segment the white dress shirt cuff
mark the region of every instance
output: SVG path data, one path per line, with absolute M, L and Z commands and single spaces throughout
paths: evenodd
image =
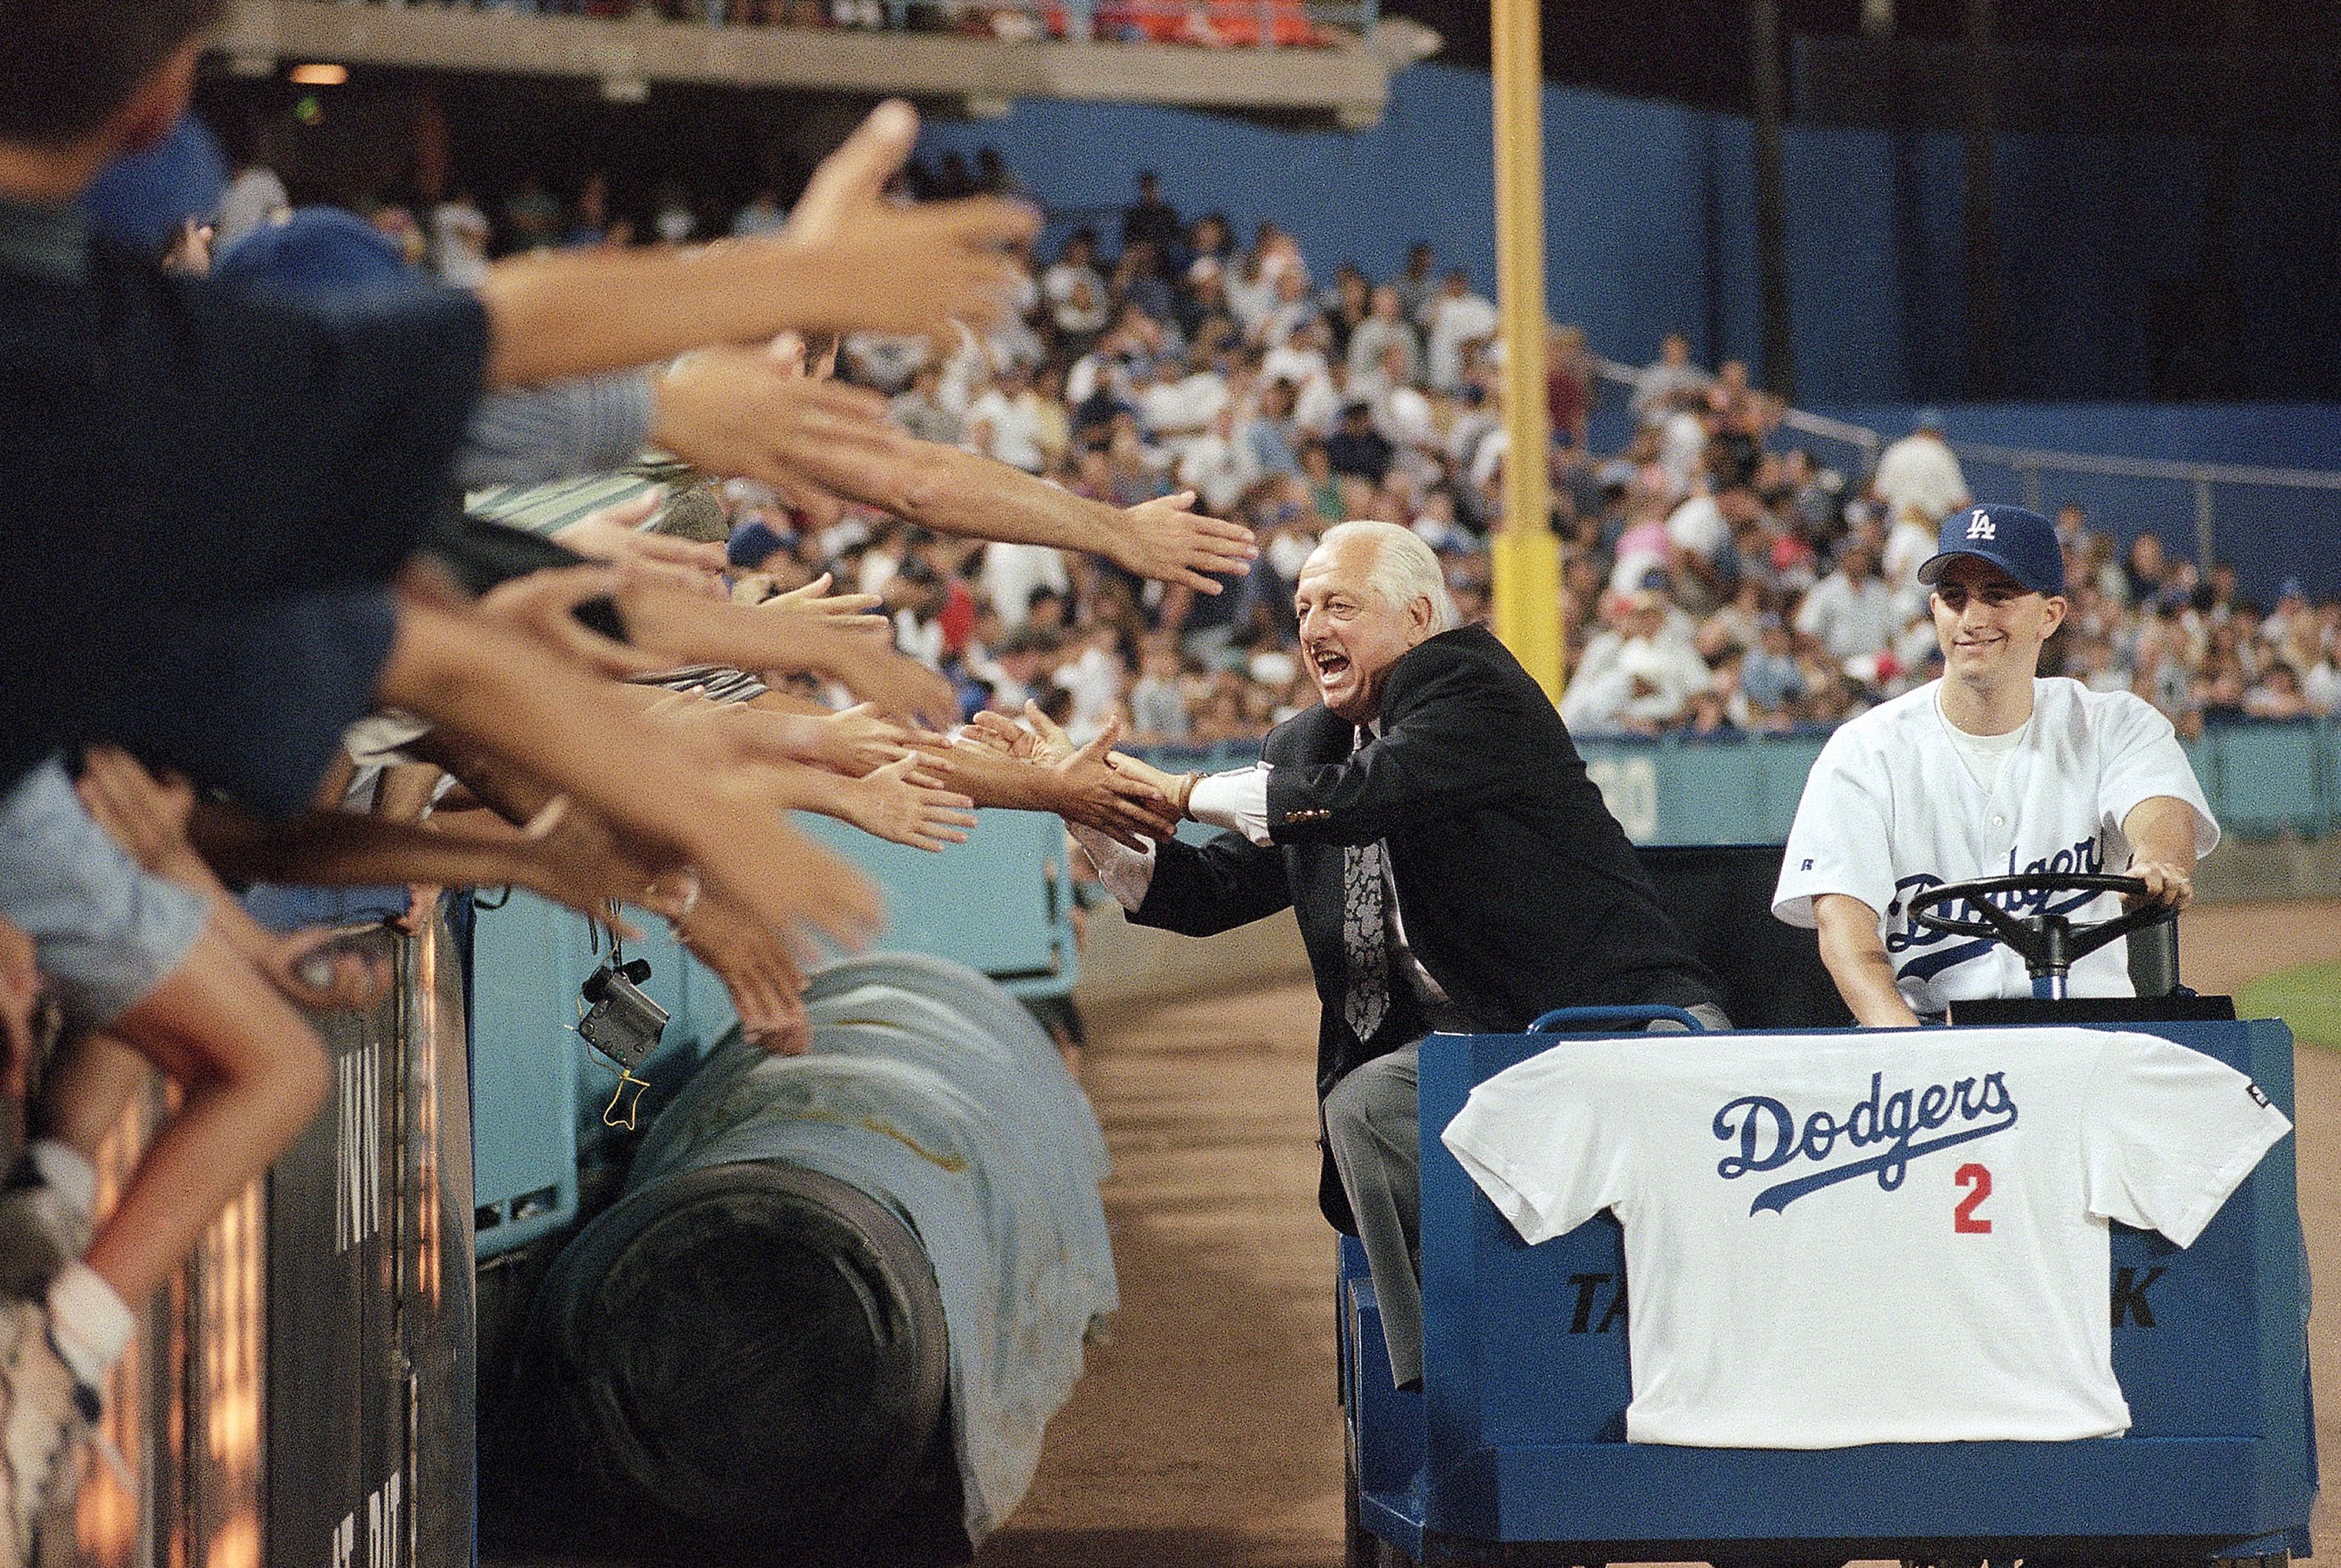
M 1131 850 L 1097 830 L 1081 824 L 1069 824 L 1071 834 L 1089 854 L 1098 870 L 1101 882 L 1127 911 L 1135 911 L 1142 903 L 1149 889 L 1154 867 L 1154 849 L 1151 843 L 1143 851 Z
M 1261 763 L 1249 767 L 1199 778 L 1191 792 L 1187 813 L 1198 822 L 1240 833 L 1251 843 L 1264 846 L 1272 843 L 1268 822 L 1268 776 L 1271 764 Z

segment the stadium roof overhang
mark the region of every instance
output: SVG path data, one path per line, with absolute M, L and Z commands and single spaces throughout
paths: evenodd
M 1174 45 L 1008 41 L 941 34 L 842 28 L 720 27 L 642 17 L 618 20 L 401 6 L 327 5 L 313 0 L 236 0 L 214 45 L 236 70 L 259 75 L 294 60 L 327 60 L 344 65 L 598 80 L 612 97 L 623 98 L 659 84 L 692 83 L 746 89 L 907 95 L 985 115 L 1019 98 L 1154 103 L 1295 123 L 1360 128 L 1379 122 L 1387 101 L 1392 61 L 1345 33 L 1323 47 L 1203 49 Z

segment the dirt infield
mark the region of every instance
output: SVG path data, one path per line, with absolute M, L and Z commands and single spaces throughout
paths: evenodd
M 1088 1375 L 1051 1429 L 1041 1473 L 1023 1507 L 980 1556 L 983 1568 L 1331 1568 L 1340 1561 L 1341 1464 L 1334 1389 L 1330 1233 L 1313 1210 L 1315 1154 L 1310 1087 L 1317 999 L 1303 984 L 1099 1015 L 1083 1073 L 1117 1161 L 1107 1195 L 1124 1299 L 1113 1342 L 1093 1351 Z M 2341 954 L 2341 904 L 2222 905 L 2190 913 L 2182 927 L 2182 974 L 2198 991 L 2228 993 L 2249 978 Z M 2317 1276 L 2341 1282 L 2341 1054 L 2312 1048 L 2299 1054 L 2297 1088 L 2302 1206 Z M 2341 1453 L 2341 1309 L 2327 1308 L 2311 1332 L 2322 1452 Z M 2341 1527 L 2328 1506 L 2318 1513 L 2317 1555 L 2341 1551 Z

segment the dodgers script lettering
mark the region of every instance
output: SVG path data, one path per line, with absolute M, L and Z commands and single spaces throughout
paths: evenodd
M 1716 1174 L 1726 1181 L 1784 1169 L 1800 1162 L 1826 1165 L 1841 1144 L 1850 1150 L 1882 1150 L 1767 1187 L 1757 1194 L 1748 1212 L 1781 1211 L 1802 1196 L 1831 1185 L 1874 1174 L 1881 1190 L 1893 1191 L 1903 1183 L 1910 1161 L 2007 1130 L 2016 1124 L 2019 1113 L 2001 1072 L 1886 1093 L 1881 1072 L 1873 1074 L 1868 1096 L 1839 1114 L 1825 1107 L 1800 1115 L 1778 1098 L 1750 1094 L 1733 1099 L 1718 1109 L 1712 1124 L 1715 1137 L 1738 1150 L 1718 1162 Z

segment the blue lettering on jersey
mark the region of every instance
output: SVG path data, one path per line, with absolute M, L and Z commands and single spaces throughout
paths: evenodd
M 1800 1117 L 1781 1101 L 1766 1095 L 1743 1095 L 1721 1106 L 1713 1121 L 1713 1135 L 1739 1151 L 1718 1161 L 1716 1174 L 1727 1182 L 1803 1162 L 1826 1163 L 1840 1141 L 1854 1150 L 1886 1144 L 1884 1151 L 1768 1187 L 1757 1194 L 1748 1213 L 1780 1212 L 1800 1196 L 1873 1173 L 1881 1190 L 1893 1191 L 1902 1184 L 1909 1161 L 2010 1129 L 2018 1121 L 2018 1110 L 2002 1072 L 1884 1094 L 1882 1072 L 1873 1074 L 1869 1094 L 1839 1117 L 1825 1108 Z M 1932 1137 L 1922 1136 L 1951 1125 L 1955 1119 L 1965 1125 Z
M 1898 955 L 1913 949 L 1936 948 L 1954 939 L 1953 934 L 1918 925 L 1905 913 L 1912 897 L 1944 884 L 1944 878 L 1924 872 L 1899 878 L 1886 914 L 1888 927 L 1883 943 L 1889 954 Z M 2105 863 L 2102 843 L 2094 835 L 2019 868 L 2011 847 L 2006 871 L 1995 874 L 2100 873 Z M 2041 914 L 2068 914 L 2104 895 L 2097 892 L 2085 890 L 2059 895 L 2044 893 L 2011 893 L 1986 895 L 1987 902 L 2019 917 Z M 1898 974 L 1924 980 L 1987 952 L 1995 944 L 1989 939 L 1965 939 L 1951 947 L 1896 962 Z M 1965 899 L 1936 911 L 1950 918 L 1971 921 L 1982 918 Z

